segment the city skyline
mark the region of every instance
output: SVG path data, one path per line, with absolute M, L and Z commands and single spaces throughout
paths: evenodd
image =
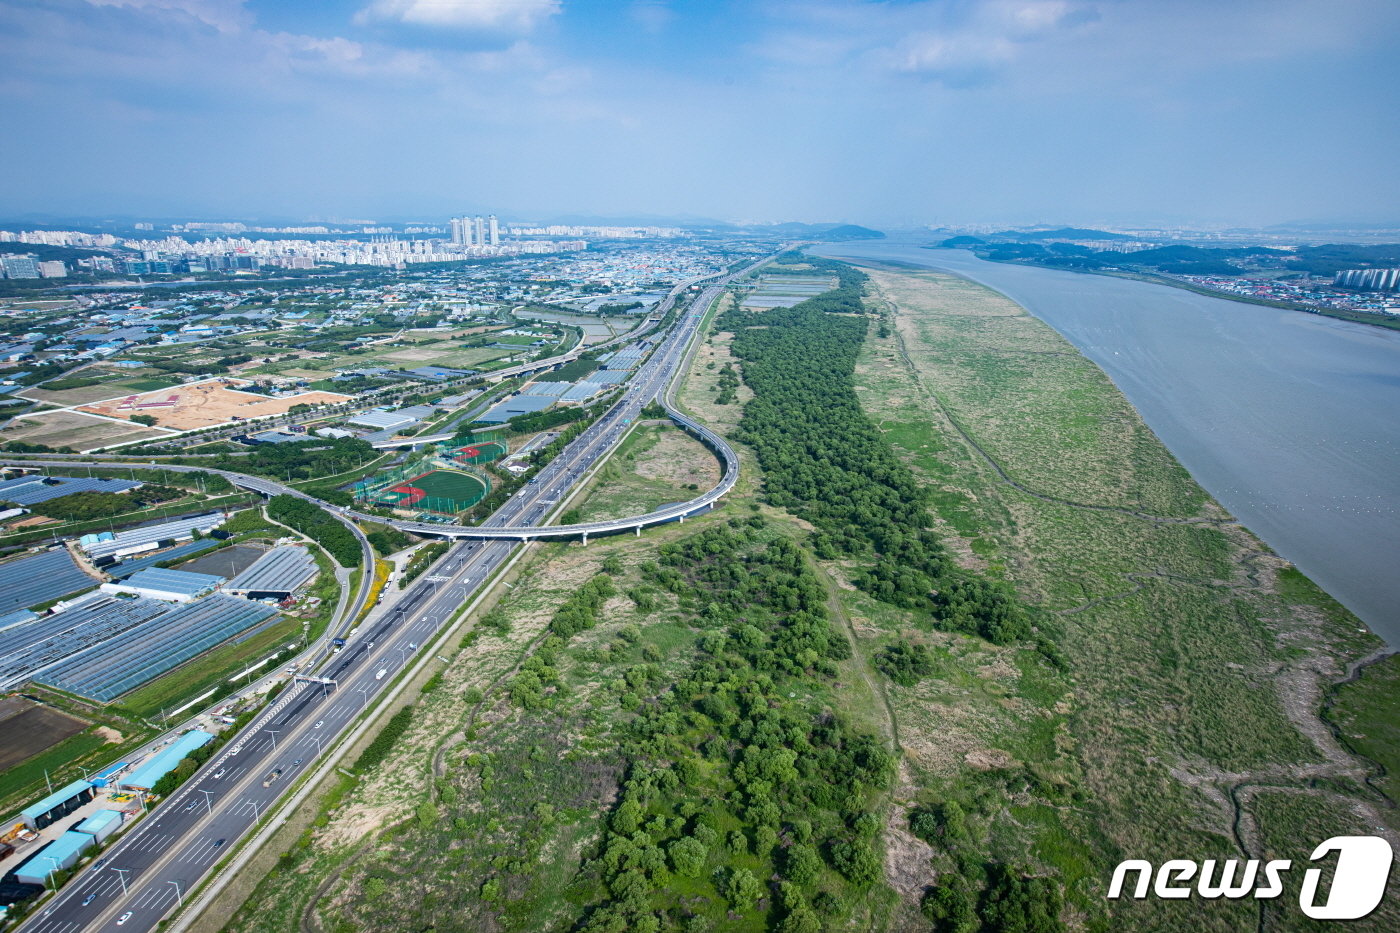
M 8 0 L 0 4 L 0 67 L 16 127 L 0 147 L 12 183 L 0 197 L 0 215 L 442 217 L 451 211 L 533 217 L 689 217 L 744 221 L 846 221 L 874 225 L 1065 222 L 1265 225 L 1301 221 L 1384 222 L 1400 217 L 1400 196 L 1387 181 L 1400 130 L 1377 115 L 1396 111 L 1398 9 L 1375 0 L 1329 4 L 996 0 L 894 3 L 808 2 L 741 4 L 364 0 L 290 6 L 255 0 Z

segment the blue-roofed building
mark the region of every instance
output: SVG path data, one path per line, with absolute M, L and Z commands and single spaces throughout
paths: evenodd
M 74 828 L 77 832 L 86 833 L 93 836 L 96 841 L 100 843 L 104 841 L 121 826 L 124 818 L 121 811 L 110 809 L 100 809 L 84 820 Z
M 222 576 L 155 567 L 151 567 L 137 571 L 121 580 L 102 584 L 101 589 L 109 593 L 125 593 L 170 602 L 189 602 L 213 590 L 226 581 Z
M 15 874 L 16 880 L 21 883 L 45 885 L 51 873 L 71 867 L 76 864 L 83 852 L 92 847 L 96 841 L 94 837 L 88 833 L 69 830 L 41 850 L 17 869 Z
M 21 811 L 20 818 L 29 829 L 41 829 L 51 824 L 91 800 L 93 796 L 93 785 L 85 780 L 80 780 L 52 793 Z
M 128 762 L 121 762 L 104 769 L 91 777 L 91 783 L 96 787 L 103 788 L 113 781 L 115 775 L 127 766 Z
M 104 566 L 102 570 L 115 579 L 125 578 L 141 570 L 153 567 L 159 563 L 172 562 L 190 558 L 199 553 L 220 545 L 220 540 L 197 539 L 164 550 Z
M 164 776 L 175 769 L 179 762 L 191 752 L 203 746 L 214 739 L 214 735 L 202 730 L 195 729 L 181 735 L 170 745 L 154 755 L 119 782 L 121 787 L 133 790 L 148 791 Z

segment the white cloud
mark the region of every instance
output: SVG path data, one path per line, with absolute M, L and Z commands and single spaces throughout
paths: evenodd
M 362 24 L 381 22 L 400 23 L 412 26 L 519 33 L 525 33 L 561 10 L 561 0 L 374 0 L 356 16 L 356 22 Z
M 244 0 L 85 0 L 91 5 L 101 7 L 124 7 L 141 10 L 172 12 L 185 15 L 225 32 L 234 32 L 251 25 L 252 18 L 244 7 Z

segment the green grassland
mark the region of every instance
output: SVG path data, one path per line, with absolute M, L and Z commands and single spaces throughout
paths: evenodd
M 645 513 L 663 505 L 693 498 L 716 483 L 720 475 L 718 463 L 710 451 L 683 431 L 670 426 L 642 425 L 637 427 L 598 472 L 596 483 L 584 506 L 580 507 L 580 521 L 594 521 Z
M 955 844 L 934 847 L 934 865 L 951 870 L 970 852 L 1032 852 L 1041 868 L 1064 879 L 1067 900 L 1090 923 L 1145 929 L 1237 929 L 1259 921 L 1254 905 L 1148 901 L 1104 912 L 1103 892 L 1112 865 L 1123 858 L 1276 856 L 1305 859 L 1312 845 L 1354 823 L 1334 818 L 1340 802 L 1379 821 L 1391 818 L 1388 803 L 1363 782 L 1376 766 L 1341 749 L 1320 717 L 1321 695 L 1349 663 L 1379 646 L 1346 612 L 1224 514 L 1169 455 L 1100 370 L 1044 325 L 1001 296 L 952 276 L 874 271 L 877 310 L 893 314 L 889 337 L 871 336 L 857 371 L 862 404 L 920 477 L 936 490 L 937 523 L 963 563 L 1007 578 L 1059 635 L 1069 662 L 1065 675 L 1028 665 L 1025 651 L 917 630 L 903 614 L 858 594 L 847 596 L 858 630 L 871 648 L 896 636 L 923 639 L 938 661 L 937 673 L 913 687 L 888 687 L 913 779 L 906 791 L 918 801 L 959 801 L 972 830 Z M 1270 929 L 1296 929 L 1302 914 L 1284 907 L 1268 908 Z M 1360 926 L 1382 930 L 1395 919 L 1377 913 Z

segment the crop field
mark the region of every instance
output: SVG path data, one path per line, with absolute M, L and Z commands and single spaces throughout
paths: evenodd
M 181 430 L 193 430 L 229 422 L 237 418 L 247 419 L 286 413 L 293 405 L 337 403 L 349 400 L 350 396 L 327 392 L 313 391 L 277 398 L 239 390 L 236 386 L 246 384 L 226 379 L 216 378 L 146 393 L 108 400 L 101 403 L 82 406 L 82 410 L 111 417 L 125 419 L 142 414 L 154 417 L 159 426 Z
M 113 371 L 91 367 L 79 371 L 78 375 L 84 382 L 88 379 L 99 380 L 95 384 L 68 389 L 29 388 L 18 394 L 24 397 L 64 407 L 85 404 L 115 397 L 124 393 L 136 393 L 156 390 L 179 384 L 179 380 L 173 377 L 165 378 L 150 376 L 124 376 Z M 62 385 L 62 380 L 54 381 Z
M 167 436 L 165 432 L 146 427 L 86 415 L 76 411 L 67 410 L 30 414 L 16 419 L 0 430 L 0 441 L 40 444 L 55 448 L 70 447 L 79 452 L 113 444 Z
M 1352 661 L 1379 647 L 1354 618 L 1240 527 L 1189 478 L 1103 374 L 1049 328 L 1000 295 L 948 275 L 873 270 L 877 309 L 893 313 L 891 336 L 869 338 L 856 375 L 862 405 L 934 494 L 939 530 L 961 563 L 1003 576 L 1060 636 L 1069 670 L 1050 672 L 1024 650 L 921 629 L 909 615 L 854 592 L 842 594 L 867 653 L 896 638 L 923 643 L 936 661 L 936 673 L 914 685 L 888 688 L 908 766 L 905 794 L 914 802 L 958 801 L 968 811 L 974 844 L 984 852 L 1023 852 L 1065 881 L 1067 900 L 1089 916 L 1100 913 L 1111 865 L 1126 857 L 1305 858 L 1317 841 L 1368 824 L 1394 823 L 1391 809 L 1361 781 L 1377 767 L 1340 746 L 1320 716 L 1324 693 Z M 1259 908 L 1238 902 L 1202 906 L 1149 900 L 1117 908 L 1116 921 L 1137 930 L 1238 929 L 1259 924 Z M 1001 805 L 1026 778 L 1068 806 Z M 1265 906 L 1269 929 L 1297 929 L 1301 913 Z M 959 848 L 929 852 L 935 867 L 951 867 Z M 1360 927 L 1387 929 L 1397 918 L 1377 914 Z
M 0 731 L 4 732 L 5 740 L 0 747 L 0 773 L 87 729 L 89 724 L 50 707 L 37 704 L 23 698 L 11 696 L 0 700 Z

